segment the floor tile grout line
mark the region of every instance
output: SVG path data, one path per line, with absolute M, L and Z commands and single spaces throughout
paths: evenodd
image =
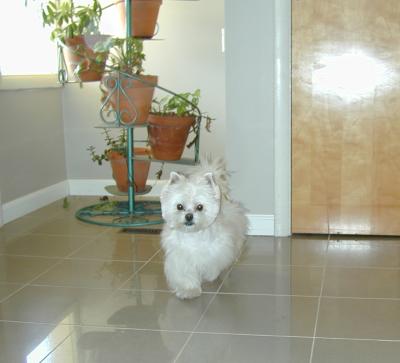
M 107 258 L 99 258 L 71 256 L 78 252 L 88 244 L 92 243 L 96 240 L 93 239 L 80 246 L 72 252 L 64 256 L 37 255 L 31 254 L 9 253 L 0 253 L 0 256 L 14 257 L 35 258 L 60 259 L 71 260 L 101 261 L 131 262 L 141 262 L 143 263 L 148 262 L 156 264 L 163 264 L 163 261 L 148 261 L 156 256 L 154 254 L 148 259 L 138 260 Z M 353 269 L 364 270 L 374 270 L 395 271 L 400 270 L 400 267 L 388 266 L 375 266 L 353 265 L 333 265 L 329 264 L 325 266 L 328 269 L 338 269 L 349 270 Z M 252 267 L 250 266 L 259 267 L 263 266 L 270 267 L 288 267 L 318 269 L 323 269 L 325 265 L 308 265 L 286 264 L 256 264 L 238 263 L 233 266 L 234 268 L 241 267 Z M 156 251 L 161 252 L 161 248 Z
M 118 289 L 115 288 L 105 287 L 94 287 L 80 286 L 66 285 L 56 284 L 52 284 L 44 283 L 46 284 L 36 283 L 32 283 L 28 286 L 37 287 L 55 288 L 59 289 L 66 288 L 81 290 L 96 291 L 107 291 L 114 292 Z M 122 289 L 125 291 L 131 291 L 128 289 Z M 143 291 L 147 291 L 145 290 L 140 290 Z M 153 290 L 148 290 L 151 291 Z
M 238 263 L 234 264 L 234 267 L 243 266 L 257 266 L 276 267 L 289 267 L 308 268 L 320 268 L 320 269 L 324 267 L 323 265 L 314 265 L 294 264 L 271 264 L 253 263 Z
M 94 237 L 89 239 L 88 241 L 84 243 L 79 247 L 70 253 L 63 257 L 62 258 L 63 261 L 68 259 L 69 257 L 78 252 L 82 249 L 94 242 L 96 238 L 101 236 L 107 232 L 107 229 L 105 229 L 105 230 Z
M 397 271 L 395 270 L 400 270 L 400 265 L 399 267 L 383 266 L 373 266 L 353 265 L 334 265 L 328 264 L 327 267 L 329 269 L 334 269 L 332 268 L 339 269 L 344 269 L 342 270 L 349 269 L 354 269 L 373 270 L 392 270 Z
M 16 233 L 4 232 L 6 238 L 7 237 L 18 237 L 35 236 L 39 236 L 58 237 L 63 236 L 74 237 L 78 237 L 82 238 L 83 237 L 87 237 L 96 238 L 103 234 L 103 231 L 99 234 L 86 234 L 56 233 L 41 233 L 35 232 L 37 233 L 31 232 L 26 232 Z
M 146 328 L 124 327 L 95 324 L 62 324 L 62 326 L 69 327 L 91 328 L 110 329 L 115 329 L 127 331 L 148 332 L 156 332 L 177 333 L 188 334 L 192 333 L 195 335 L 217 335 L 236 336 L 257 337 L 280 338 L 290 338 L 310 340 L 314 338 L 313 336 L 291 335 L 255 334 L 257 333 L 240 333 L 218 332 L 199 331 L 183 330 L 156 329 Z M 390 339 L 368 338 L 332 337 L 316 336 L 315 339 L 326 340 L 336 340 L 370 342 L 387 342 L 400 343 L 400 339 Z M 39 322 L 25 321 L 5 319 L 6 320 L 0 320 L 1 323 L 12 323 L 26 325 L 36 325 L 57 326 L 57 324 L 49 322 Z
M 56 262 L 47 269 L 24 284 L 22 284 L 22 286 L 12 293 L 4 298 L 0 300 L 0 304 L 2 304 L 3 303 L 26 287 L 31 286 L 31 284 L 42 276 L 50 271 L 55 267 L 61 264 L 64 260 L 65 259 L 61 258 L 56 260 L 58 261 Z M 81 247 L 67 255 L 68 256 L 82 248 L 88 244 L 92 242 L 92 240 L 89 240 L 81 246 Z M 106 232 L 105 231 L 99 234 L 100 235 Z
M 323 295 L 322 297 L 323 299 L 342 300 L 366 300 L 391 301 L 400 301 L 400 297 L 396 298 L 392 297 L 364 297 L 344 296 L 339 296 L 327 295 Z
M 178 353 L 175 357 L 173 361 L 175 363 L 176 363 L 179 358 L 185 349 L 189 342 L 195 332 L 195 331 L 200 324 L 209 308 L 212 303 L 218 295 L 225 281 L 228 277 L 233 268 L 234 264 L 230 266 L 229 270 L 225 275 L 222 280 L 217 290 L 211 298 L 209 302 L 203 312 L 198 321 L 194 327 L 186 340 Z M 244 249 L 241 249 L 239 257 L 243 250 Z
M 65 257 L 65 259 L 70 260 L 76 260 L 80 261 L 82 260 L 87 261 L 100 262 L 104 261 L 111 262 L 125 262 L 130 263 L 134 262 L 143 263 L 149 263 L 147 262 L 153 263 L 157 263 L 154 261 L 152 262 L 147 259 L 138 260 L 136 259 L 131 260 L 125 259 L 116 259 L 112 258 L 108 259 L 104 258 L 95 258 L 77 257 Z M 154 255 L 151 256 L 150 259 L 154 257 Z
M 309 339 L 309 340 L 313 339 L 332 340 L 338 340 L 361 341 L 372 341 L 393 342 L 400 343 L 400 339 L 390 339 L 368 338 L 352 338 L 334 337 L 314 336 L 316 337 L 311 336 L 301 335 L 279 335 L 267 334 L 245 333 L 240 333 L 218 332 L 197 331 L 192 334 L 213 335 L 224 335 L 241 336 L 260 337 L 283 338 Z
M 129 262 L 127 263 L 135 262 L 142 263 L 149 262 L 148 259 L 142 260 L 131 260 L 115 259 L 109 258 L 111 259 L 103 258 L 94 258 L 78 257 L 74 257 L 70 256 L 70 252 L 68 255 L 62 256 L 57 256 L 35 255 L 12 254 L 0 254 L 0 256 L 14 257 L 35 258 L 57 259 L 61 259 L 71 261 L 77 260 L 79 261 L 83 261 L 104 262 L 102 261 L 111 262 Z M 86 246 L 84 245 L 73 251 L 72 253 L 74 253 L 78 252 L 82 248 Z M 153 254 L 150 258 L 154 258 Z M 158 263 L 155 261 L 151 262 L 154 263 Z
M 47 273 L 52 269 L 64 262 L 65 260 L 69 260 L 69 257 L 73 254 L 77 252 L 93 242 L 97 238 L 93 238 L 88 241 L 74 251 L 63 257 L 58 258 L 54 258 L 57 262 L 41 273 L 21 286 L 16 290 L 9 295 L 0 300 L 0 304 L 4 302 L 19 292 L 24 288 L 28 286 L 44 286 L 62 288 L 76 288 L 89 289 L 102 290 L 103 288 L 93 288 L 64 285 L 37 284 L 33 283 L 43 275 Z M 142 266 L 125 280 L 121 284 L 118 288 L 112 290 L 111 296 L 113 296 L 116 292 L 121 290 L 126 291 L 130 289 L 125 289 L 123 290 L 120 288 L 132 278 L 146 265 L 161 251 L 160 247 Z M 110 230 L 107 228 L 96 236 L 99 237 L 108 232 Z M 110 289 L 104 288 L 104 290 L 108 290 Z M 126 261 L 129 262 L 136 262 L 134 261 Z M 30 256 L 33 257 L 38 257 L 36 256 Z
M 161 248 L 159 248 L 150 258 L 139 267 L 137 271 L 133 272 L 126 280 L 122 282 L 120 286 L 116 288 L 114 294 L 113 292 L 112 296 L 116 293 L 120 291 L 126 291 L 126 289 L 122 289 L 122 285 L 123 286 L 130 280 L 138 274 L 144 267 L 148 265 L 153 258 L 161 251 Z
M 79 286 L 56 284 L 30 282 L 29 286 L 39 287 L 60 288 L 67 288 L 80 289 L 95 290 L 114 291 L 118 290 L 122 291 L 151 292 L 172 293 L 172 290 L 166 289 L 154 289 L 132 288 L 127 288 L 121 287 L 114 289 L 107 287 L 95 287 Z M 245 296 L 254 296 L 277 297 L 286 297 L 307 298 L 314 299 L 319 298 L 319 295 L 286 294 L 263 293 L 239 292 L 203 291 L 202 294 L 209 295 L 216 295 L 214 294 L 222 295 Z M 386 297 L 366 297 L 348 296 L 344 296 L 322 295 L 321 298 L 324 299 L 351 300 L 366 300 L 389 301 L 396 301 L 400 302 L 400 298 Z M 22 283 L 14 282 L 0 282 L 0 285 L 23 285 Z
M 31 254 L 9 253 L 0 253 L 0 256 L 6 256 L 32 258 L 64 259 L 69 260 L 77 260 L 100 261 L 134 262 L 148 262 L 156 264 L 163 264 L 163 261 L 137 260 L 107 258 L 77 257 L 71 255 L 78 252 L 88 244 L 95 241 L 96 237 L 91 237 L 94 239 L 91 239 L 83 245 L 78 247 L 73 252 L 63 256 L 37 255 Z M 400 270 L 400 267 L 380 265 L 378 266 L 352 265 L 345 265 L 327 264 L 326 269 L 339 269 L 348 270 L 352 269 L 367 270 L 382 270 L 395 271 Z M 238 263 L 234 265 L 235 268 L 244 266 L 248 267 L 250 266 L 283 267 L 310 268 L 319 269 L 323 269 L 325 265 L 313 265 L 291 264 L 277 264 L 245 263 Z M 155 258 L 154 253 L 149 259 Z M 55 237 L 62 235 L 51 235 Z M 160 252 L 161 248 L 156 251 Z M 79 238 L 83 236 L 75 236 Z
M 318 300 L 315 323 L 313 333 L 313 338 L 311 347 L 309 363 L 312 363 L 316 338 L 316 334 L 318 325 L 318 320 L 320 312 L 320 309 L 323 291 L 324 287 L 326 271 L 327 267 L 328 254 L 330 239 L 330 235 L 328 234 L 324 257 L 324 266 L 322 274 L 320 291 L 320 295 L 318 299 Z
M 198 326 L 199 326 L 204 316 L 212 303 L 218 295 L 225 281 L 229 276 L 235 264 L 234 262 L 230 267 L 228 272 L 224 275 L 220 284 L 217 290 L 211 298 L 209 302 L 203 312 L 198 321 L 194 327 L 178 353 L 175 357 L 173 361 L 175 363 L 176 363 L 179 358 L 185 349 L 190 340 Z M 242 246 L 238 255 L 237 259 L 239 259 L 244 249 L 247 242 L 247 239 Z
M 42 276 L 43 275 L 51 270 L 52 268 L 57 266 L 62 263 L 63 259 L 59 259 L 56 263 L 52 265 L 47 269 L 29 281 L 24 284 L 18 289 L 9 295 L 4 298 L 0 300 L 0 304 L 4 303 L 5 302 L 12 297 L 18 293 L 23 289 L 26 287 L 30 286 L 31 283 Z
M 37 255 L 31 254 L 9 253 L 0 253 L 0 256 L 14 257 L 35 258 L 60 259 L 71 260 L 101 261 L 130 262 L 148 262 L 156 264 L 163 264 L 163 261 L 148 261 L 156 256 L 153 255 L 147 259 L 138 260 L 136 259 L 132 260 L 126 259 L 104 258 L 96 258 L 88 257 L 72 256 L 70 251 L 70 253 L 64 256 Z M 326 269 L 339 269 L 348 270 L 352 269 L 367 270 L 382 270 L 395 271 L 400 270 L 400 267 L 382 266 L 345 265 L 327 265 Z M 259 267 L 263 266 L 270 267 L 288 267 L 318 269 L 322 269 L 326 266 L 319 265 L 275 264 L 254 264 L 240 263 L 234 265 L 234 268 L 241 267 L 252 267 L 250 266 Z M 83 245 L 80 246 L 72 252 L 74 254 L 78 252 L 88 244 L 94 242 L 94 240 L 90 240 Z M 161 248 L 156 251 L 160 252 Z
M 353 341 L 357 341 L 376 342 L 393 342 L 400 343 L 400 339 L 389 339 L 369 338 L 356 338 L 336 337 L 323 337 L 317 336 L 316 339 L 325 340 L 338 340 Z
M 158 248 L 157 252 L 147 259 L 145 260 L 126 260 L 99 258 L 72 257 L 82 249 L 95 242 L 99 238 L 108 233 L 109 229 L 107 228 L 102 232 L 95 236 L 93 236 L 86 242 L 69 253 L 64 256 L 54 256 L 21 254 L 5 253 L 1 253 L 0 256 L 26 257 L 55 259 L 72 260 L 98 261 L 105 261 L 128 262 L 138 262 L 145 263 L 154 258 L 157 253 L 161 251 L 161 248 Z M 62 235 L 50 235 L 56 237 Z M 153 263 L 158 263 L 158 261 L 153 261 Z M 70 235 L 64 235 L 67 236 L 72 236 Z M 81 236 L 75 236 L 78 237 L 83 237 Z
M 26 321 L 6 319 L 4 320 L 0 320 L 0 323 L 13 323 L 20 324 L 41 325 L 45 325 L 55 327 L 59 326 L 68 327 L 92 328 L 96 328 L 113 330 L 114 329 L 130 331 L 158 332 L 177 333 L 183 333 L 187 334 L 191 333 L 191 330 L 176 330 L 160 329 L 144 328 L 140 328 L 121 326 L 115 326 L 96 324 L 80 324 L 66 323 L 60 324 L 48 322 L 42 322 Z

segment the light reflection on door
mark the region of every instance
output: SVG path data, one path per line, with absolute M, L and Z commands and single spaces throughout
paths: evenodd
M 400 2 L 396 0 L 373 1 L 363 0 L 333 0 L 328 2 L 316 0 L 292 0 L 292 229 L 293 233 L 334 233 L 400 235 L 400 84 L 400 48 L 398 44 L 400 33 Z

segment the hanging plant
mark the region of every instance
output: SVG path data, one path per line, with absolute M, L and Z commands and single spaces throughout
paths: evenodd
M 66 38 L 72 38 L 78 36 L 93 34 L 100 34 L 99 29 L 99 24 L 102 14 L 102 8 L 98 0 L 92 0 L 91 4 L 86 6 L 80 5 L 76 6 L 73 0 L 63 0 L 59 1 L 51 1 L 47 2 L 47 5 L 42 4 L 42 17 L 44 26 L 54 27 L 51 33 L 51 40 L 59 40 L 64 43 Z
M 87 5 L 75 5 L 74 0 L 63 0 L 61 1 L 49 1 L 42 4 L 42 17 L 44 26 L 48 26 L 53 28 L 50 36 L 51 40 L 57 41 L 63 48 L 63 52 L 66 59 L 68 73 L 77 77 L 79 81 L 96 81 L 101 79 L 108 54 L 108 50 L 103 46 L 101 51 L 94 52 L 95 43 L 102 43 L 107 38 L 100 36 L 99 25 L 103 10 L 98 0 L 92 0 L 91 4 Z
M 210 132 L 212 118 L 207 113 L 200 113 L 198 106 L 200 98 L 200 90 L 198 89 L 191 93 L 189 92 L 166 96 L 159 100 L 154 98 L 151 113 L 148 120 L 149 124 L 148 128 L 149 140 L 153 155 L 156 159 L 163 160 L 179 160 L 181 157 L 190 132 L 194 132 L 195 137 L 185 146 L 190 147 L 194 145 L 198 139 L 200 130 L 199 129 L 200 120 L 205 119 L 205 129 Z
M 128 169 L 127 162 L 127 129 L 121 128 L 117 136 L 112 135 L 109 130 L 104 129 L 104 138 L 106 145 L 106 147 L 103 152 L 97 153 L 94 146 L 90 146 L 88 150 L 90 153 L 92 160 L 99 165 L 102 165 L 103 161 L 109 161 L 112 169 L 112 174 L 117 186 L 118 190 L 122 192 L 127 192 L 129 187 Z M 148 176 L 150 165 L 150 160 L 134 160 L 134 178 L 135 192 L 144 192 L 146 187 L 146 183 Z M 149 156 L 150 152 L 148 148 L 142 147 L 134 147 L 134 154 L 137 156 Z

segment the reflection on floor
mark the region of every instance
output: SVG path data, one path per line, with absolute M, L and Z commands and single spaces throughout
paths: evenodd
M 230 272 L 214 283 L 205 286 L 201 297 L 191 301 L 179 301 L 168 290 L 163 274 L 163 258 L 158 235 L 125 233 L 120 230 L 81 223 L 74 218 L 74 210 L 93 202 L 93 198 L 72 198 L 69 209 L 62 209 L 62 201 L 55 203 L 0 228 L 0 362 L 122 363 L 127 362 L 210 362 L 333 363 L 398 362 L 400 354 L 400 240 L 379 238 L 342 238 L 323 236 L 300 236 L 289 238 L 249 237 L 240 259 Z

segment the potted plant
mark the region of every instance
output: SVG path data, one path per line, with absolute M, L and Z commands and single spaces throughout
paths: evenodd
M 104 77 L 101 87 L 103 93 L 102 102 L 105 102 L 107 107 L 111 106 L 113 110 L 117 113 L 119 121 L 125 124 L 135 123 L 140 124 L 146 122 L 150 111 L 154 92 L 154 87 L 157 85 L 158 77 L 153 75 L 143 75 L 143 62 L 145 58 L 143 51 L 143 41 L 130 36 L 129 38 L 114 38 L 111 42 L 111 47 L 107 65 L 109 66 L 111 72 Z
M 197 106 L 200 98 L 200 90 L 198 89 L 191 93 L 189 92 L 166 96 L 160 100 L 154 99 L 151 113 L 148 119 L 148 134 L 152 155 L 155 159 L 164 160 L 180 160 L 190 131 L 194 132 L 195 136 L 193 140 L 187 144 L 188 147 L 192 146 L 195 142 L 198 136 L 198 118 L 205 118 L 206 124 L 206 130 L 210 132 L 210 127 L 212 119 L 207 114 L 201 113 Z
M 163 0 L 131 0 L 131 26 L 130 35 L 140 38 L 151 38 L 154 36 L 159 10 Z M 121 24 L 122 29 L 125 30 L 126 11 L 125 6 L 125 0 L 114 0 L 114 4 L 116 4 L 120 16 Z
M 101 36 L 99 30 L 99 22 L 102 15 L 102 9 L 99 0 L 92 0 L 91 4 L 84 6 L 76 6 L 73 0 L 63 0 L 55 1 L 49 1 L 42 8 L 42 17 L 44 26 L 52 26 L 51 39 L 58 41 L 62 48 L 66 63 L 68 73 L 75 76 L 81 82 L 97 81 L 101 79 L 108 53 L 107 48 L 97 52 L 93 50 L 96 43 L 103 41 L 105 36 Z
M 91 145 L 88 149 L 91 155 L 92 160 L 102 166 L 102 161 L 110 161 L 113 177 L 116 183 L 118 190 L 122 192 L 127 192 L 129 187 L 128 169 L 127 162 L 127 133 L 125 128 L 121 128 L 118 135 L 116 136 L 111 135 L 110 131 L 104 128 L 104 137 L 106 144 L 106 149 L 100 154 L 96 153 L 95 147 Z M 134 160 L 134 182 L 135 192 L 140 193 L 145 191 L 150 165 L 150 161 L 144 160 Z M 148 148 L 144 147 L 134 147 L 134 155 L 141 156 L 149 156 L 150 152 Z

